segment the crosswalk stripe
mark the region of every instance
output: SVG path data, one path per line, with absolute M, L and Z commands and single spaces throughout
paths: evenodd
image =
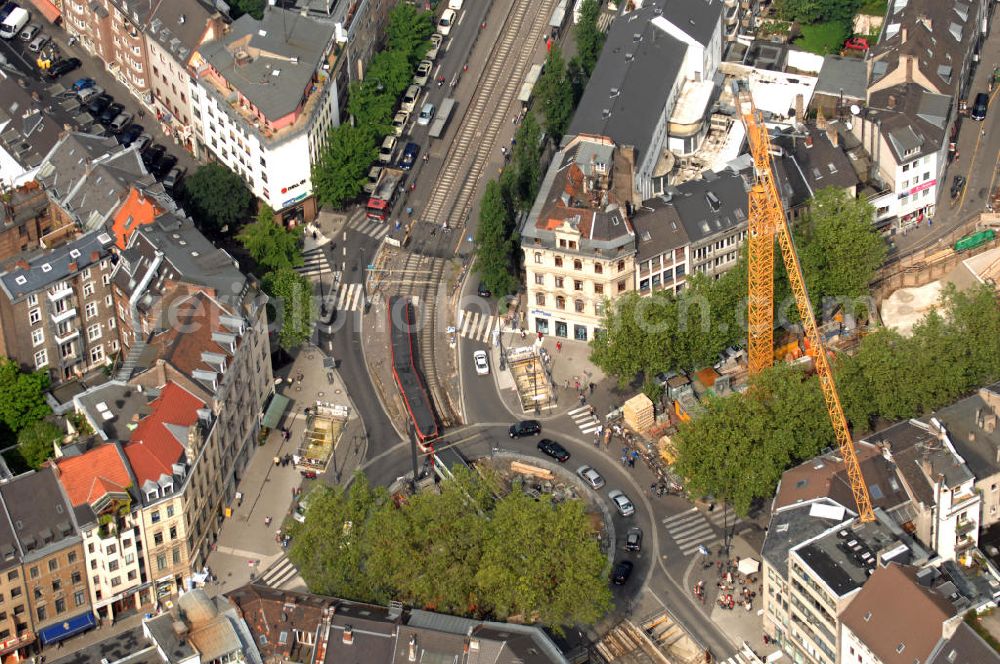
M 572 416 L 578 413 L 585 412 L 589 413 L 590 409 L 590 406 L 582 406 L 575 409 L 568 411 L 568 414 Z
M 672 537 L 679 546 L 685 546 L 694 542 L 700 542 L 707 536 L 714 534 L 714 530 L 706 524 L 702 527 L 683 535 L 672 535 Z
M 696 512 L 692 514 L 686 514 L 684 518 L 678 519 L 667 525 L 668 529 L 673 530 L 681 529 L 692 524 L 706 523 L 702 516 Z
M 592 433 L 598 429 L 599 425 L 595 423 L 591 426 L 586 428 L 581 427 L 581 432 L 586 434 L 587 433 Z
M 665 525 L 684 518 L 689 516 L 693 513 L 698 511 L 696 507 L 690 507 L 687 511 L 667 517 L 661 520 L 661 523 L 665 524 Z
M 298 571 L 290 560 L 286 555 L 284 555 L 263 572 L 260 578 L 261 583 L 275 588 L 279 588 L 284 584 L 291 580 L 298 575 Z
M 499 317 L 490 315 L 486 313 L 461 309 L 459 312 L 459 316 L 457 328 L 459 335 L 466 338 L 473 339 L 488 343 L 491 335 L 495 327 L 499 325 Z

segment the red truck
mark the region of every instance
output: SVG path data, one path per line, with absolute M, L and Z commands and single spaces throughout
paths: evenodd
M 370 219 L 381 221 L 387 221 L 402 186 L 405 175 L 402 171 L 397 169 L 383 168 L 378 181 L 368 201 L 366 208 L 366 216 Z

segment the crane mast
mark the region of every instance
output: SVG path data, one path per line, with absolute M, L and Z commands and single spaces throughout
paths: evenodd
M 774 243 L 777 239 L 805 335 L 808 354 L 812 357 L 827 410 L 847 473 L 860 520 L 867 523 L 875 519 L 870 497 L 863 477 L 853 441 L 834 380 L 827 352 L 820 336 L 782 202 L 776 186 L 772 164 L 770 139 L 763 121 L 748 93 L 742 93 L 738 100 L 740 116 L 746 128 L 754 166 L 756 180 L 749 193 L 748 276 L 748 366 L 751 377 L 773 364 Z

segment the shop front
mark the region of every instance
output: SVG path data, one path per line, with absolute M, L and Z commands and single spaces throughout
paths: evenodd
M 38 635 L 40 643 L 45 646 L 54 644 L 81 633 L 90 629 L 96 626 L 97 621 L 93 613 L 89 609 L 87 611 L 67 620 L 49 625 L 39 630 Z

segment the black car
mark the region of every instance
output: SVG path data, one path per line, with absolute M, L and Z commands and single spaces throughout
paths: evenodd
M 58 78 L 79 68 L 82 63 L 78 58 L 73 57 L 65 59 L 61 59 L 52 64 L 46 73 L 47 77 L 53 80 Z
M 989 102 L 989 95 L 984 92 L 979 92 L 975 98 L 971 112 L 972 119 L 979 121 L 983 121 L 985 118 L 987 113 Z
M 143 162 L 147 169 L 150 169 L 159 162 L 166 152 L 166 148 L 159 144 L 154 144 L 143 151 L 141 157 Z
M 961 175 L 954 176 L 950 192 L 952 200 L 953 199 L 957 198 L 961 193 L 966 183 L 966 178 Z
M 625 541 L 625 548 L 627 551 L 638 552 L 641 550 L 641 546 L 643 535 L 641 528 L 637 527 L 632 527 L 627 531 Z
M 509 431 L 510 439 L 537 435 L 541 432 L 541 426 L 539 422 L 535 420 L 524 420 L 516 423 L 510 426 Z
M 555 441 L 550 439 L 542 439 L 537 444 L 538 450 L 544 454 L 555 459 L 561 463 L 566 461 L 570 458 L 570 454 L 562 445 Z
M 96 117 L 100 116 L 108 106 L 112 104 L 114 100 L 112 96 L 105 93 L 103 93 L 96 96 L 87 104 L 86 108 L 87 112 Z
M 152 173 L 157 180 L 162 180 L 177 163 L 177 158 L 171 154 L 166 154 L 150 169 Z
M 140 125 L 136 124 L 131 124 L 118 135 L 118 142 L 125 147 L 129 147 L 143 132 L 144 128 Z
M 614 584 L 619 585 L 624 585 L 628 580 L 633 569 L 633 562 L 626 560 L 624 560 L 617 563 L 614 567 L 611 574 L 611 578 Z
M 488 298 L 492 297 L 492 293 L 481 281 L 478 286 L 478 295 L 484 298 Z
M 103 110 L 98 118 L 101 124 L 106 126 L 110 124 L 117 116 L 123 112 L 124 108 L 122 104 L 118 103 L 111 103 Z

